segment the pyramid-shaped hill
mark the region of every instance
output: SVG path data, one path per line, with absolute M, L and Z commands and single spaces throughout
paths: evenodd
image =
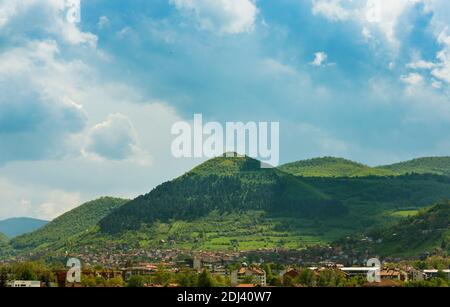
M 334 200 L 298 178 L 274 168 L 261 168 L 261 162 L 248 157 L 218 157 L 205 162 L 184 175 L 157 187 L 152 191 L 133 200 L 103 219 L 100 223 L 101 231 L 109 233 L 119 233 L 125 231 L 138 229 L 143 225 L 150 225 L 157 221 L 183 220 L 188 221 L 203 217 L 216 210 L 224 213 L 229 212 L 263 211 L 270 215 L 275 216 L 327 218 L 345 214 L 347 209 L 339 202 Z

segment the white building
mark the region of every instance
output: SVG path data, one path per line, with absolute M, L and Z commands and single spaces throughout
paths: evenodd
M 9 287 L 18 288 L 40 288 L 41 286 L 41 282 L 39 281 L 25 281 L 17 280 L 15 281 L 11 281 L 7 283 L 8 288 Z
M 423 272 L 425 276 L 426 279 L 434 278 L 438 277 L 438 276 L 440 272 L 444 273 L 447 277 L 448 280 L 450 280 L 450 270 L 448 269 L 440 271 L 438 270 L 433 269 L 431 270 L 423 270 Z

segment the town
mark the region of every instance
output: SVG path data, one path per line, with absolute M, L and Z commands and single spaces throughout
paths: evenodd
M 422 259 L 412 260 L 383 258 L 381 268 L 367 266 L 368 255 L 360 254 L 347 254 L 337 247 L 323 246 L 300 251 L 281 248 L 231 252 L 189 251 L 174 249 L 137 250 L 123 248 L 119 250 L 112 249 L 99 253 L 90 252 L 87 246 L 82 253 L 56 256 L 51 261 L 52 265 L 30 261 L 30 258 L 4 260 L 0 265 L 0 287 L 176 287 L 330 287 L 374 287 L 433 286 L 448 286 L 450 282 L 450 258 L 440 255 L 423 255 Z M 68 282 L 68 268 L 63 264 L 69 258 L 81 259 L 81 279 L 77 282 Z M 379 280 L 373 281 L 368 280 L 368 276 L 378 274 Z

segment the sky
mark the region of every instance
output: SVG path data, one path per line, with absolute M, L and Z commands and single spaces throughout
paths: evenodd
M 371 165 L 381 165 L 423 156 L 450 155 L 450 2 L 446 0 L 179 0 L 81 0 L 81 23 L 72 23 L 66 18 L 68 0 L 0 0 L 0 219 L 19 216 L 52 219 L 86 201 L 105 195 L 132 198 L 149 191 L 157 185 L 180 175 L 199 163 L 201 159 L 175 159 L 171 154 L 171 126 L 178 121 L 192 121 L 194 113 L 202 113 L 205 121 L 278 121 L 280 125 L 280 157 L 282 163 L 319 156 L 339 156 Z

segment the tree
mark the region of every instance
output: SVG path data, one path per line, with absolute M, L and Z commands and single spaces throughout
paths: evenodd
M 137 275 L 132 275 L 128 281 L 127 286 L 127 287 L 134 288 L 144 287 L 144 280 L 142 276 Z
M 199 276 L 198 278 L 198 282 L 197 286 L 200 287 L 204 288 L 209 287 L 214 287 L 214 281 L 211 275 L 208 271 L 204 270 Z
M 124 285 L 124 282 L 121 276 L 117 276 L 117 277 L 112 278 L 107 281 L 106 285 L 109 287 L 115 287 L 119 286 L 120 287 Z
M 8 276 L 6 268 L 1 268 L 0 271 L 0 288 L 3 288 L 7 286 L 7 282 Z

